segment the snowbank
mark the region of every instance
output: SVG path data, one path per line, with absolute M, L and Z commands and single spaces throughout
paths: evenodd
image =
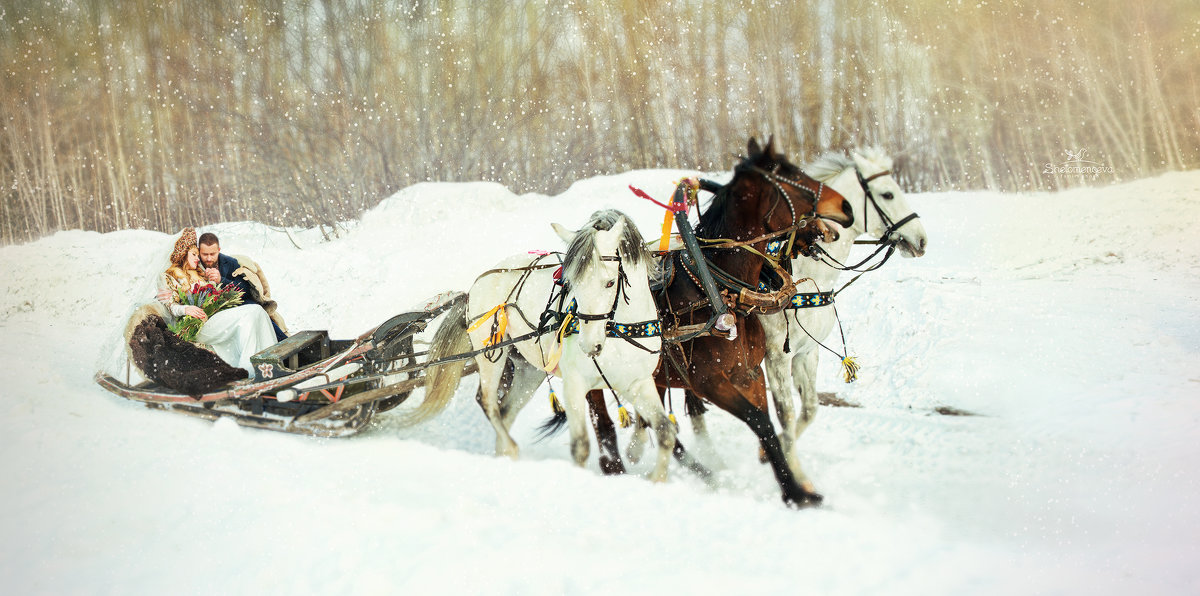
M 860 382 L 844 386 L 826 358 L 818 386 L 862 408 L 824 408 L 800 442 L 801 458 L 829 505 L 816 511 L 785 510 L 768 469 L 757 463 L 752 434 L 727 414 L 708 416 L 721 453 L 703 455 L 719 469 L 715 491 L 677 468 L 668 484 L 599 476 L 594 456 L 587 470 L 570 466 L 564 438 L 533 444 L 531 431 L 548 410 L 536 399 L 516 424 L 524 458 L 519 463 L 492 457 L 493 434 L 473 401 L 474 379 L 465 381 L 449 410 L 426 426 L 401 431 L 385 415 L 352 440 L 319 440 L 255 431 L 151 411 L 107 394 L 90 382 L 96 368 L 111 365 L 113 334 L 143 291 L 170 236 L 150 231 L 64 232 L 29 244 L 0 248 L 0 331 L 3 335 L 0 422 L 4 482 L 0 489 L 0 580 L 16 593 L 294 592 L 535 594 L 636 592 L 881 593 L 1178 593 L 1198 590 L 1200 455 L 1194 445 L 1200 426 L 1200 249 L 1192 230 L 1200 218 L 1200 171 L 1105 187 L 1044 194 L 942 193 L 911 196 L 931 237 L 927 257 L 890 262 L 838 298 L 849 346 L 864 365 Z M 548 223 L 579 224 L 596 208 L 615 207 L 632 215 L 647 236 L 656 237 L 662 211 L 628 192 L 628 183 L 664 198 L 684 171 L 640 171 L 577 182 L 562 196 L 516 195 L 495 184 L 422 184 L 401 191 L 327 242 L 317 230 L 283 232 L 250 222 L 213 226 L 227 252 L 253 255 L 264 267 L 292 329 L 326 328 L 340 338 L 358 333 L 440 291 L 466 288 L 478 273 L 509 253 L 559 247 Z M 979 414 L 955 418 L 934 413 L 942 405 Z

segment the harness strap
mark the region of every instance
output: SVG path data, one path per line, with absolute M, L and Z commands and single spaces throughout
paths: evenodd
M 650 338 L 662 336 L 662 325 L 660 319 L 655 319 L 634 323 L 621 323 L 609 320 L 606 324 L 606 335 L 623 339 L 635 346 L 650 353 L 658 353 L 660 350 L 651 350 L 632 340 Z M 577 317 L 572 317 L 569 322 L 564 324 L 564 331 L 560 337 L 564 338 L 578 333 Z
M 801 309 L 822 307 L 834 304 L 835 292 L 828 291 L 826 292 L 812 292 L 798 293 L 793 296 L 787 309 Z
M 835 319 L 837 321 L 843 349 L 843 353 L 838 353 L 819 340 L 800 323 L 798 313 L 793 313 L 793 319 L 797 326 L 814 342 L 820 347 L 833 354 L 839 358 L 843 367 L 843 373 L 845 382 L 850 383 L 857 380 L 857 373 L 860 367 L 855 357 L 849 356 L 844 330 L 836 308 L 831 302 Z M 790 324 L 788 327 L 790 332 Z
M 499 268 L 488 270 L 480 274 L 477 279 L 489 275 L 519 271 L 529 272 L 561 266 L 561 262 L 557 263 L 539 265 L 533 264 L 523 267 Z M 559 252 L 554 252 L 543 255 L 539 255 L 535 262 L 544 258 L 550 255 L 563 255 Z
M 772 240 L 779 237 L 787 235 L 805 228 L 813 218 L 807 217 L 799 220 L 796 224 L 775 232 L 771 232 L 745 241 L 736 241 L 729 239 L 710 239 L 697 237 L 698 241 L 707 245 L 708 248 L 719 249 L 729 249 L 749 246 L 763 241 Z
M 628 428 L 632 423 L 632 418 L 620 400 L 618 393 L 609 382 L 594 356 L 591 359 L 597 371 L 606 385 L 612 393 L 618 406 L 618 410 L 619 420 L 622 428 Z

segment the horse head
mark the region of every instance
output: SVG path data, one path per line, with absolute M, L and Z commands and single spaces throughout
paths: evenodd
M 908 258 L 924 256 L 927 244 L 927 236 L 923 225 L 907 202 L 905 194 L 892 175 L 892 159 L 882 151 L 874 148 L 850 152 L 863 196 L 863 205 L 857 230 L 884 241 L 894 241 L 904 257 Z
M 602 351 L 607 332 L 607 324 L 613 317 L 620 301 L 623 286 L 628 285 L 623 260 L 622 241 L 630 224 L 618 212 L 596 212 L 583 229 L 571 231 L 556 223 L 551 226 L 568 247 L 563 262 L 563 278 L 568 303 L 574 305 L 572 315 L 578 322 L 578 344 L 586 356 L 595 357 Z
M 747 145 L 748 156 L 735 169 L 735 173 L 752 173 L 760 176 L 744 176 L 745 183 L 762 185 L 765 191 L 773 188 L 777 196 L 784 195 L 790 204 L 789 209 L 777 209 L 774 204 L 767 206 L 765 226 L 772 231 L 795 225 L 801 228 L 795 237 L 801 244 L 810 244 L 818 239 L 829 241 L 837 238 L 837 228 L 825 222 L 832 222 L 843 228 L 850 227 L 855 219 L 851 205 L 840 193 L 807 175 L 783 154 L 775 150 L 773 137 L 769 138 L 765 146 L 760 147 L 756 139 L 751 137 Z

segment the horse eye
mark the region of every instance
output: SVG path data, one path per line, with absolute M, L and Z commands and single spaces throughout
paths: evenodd
M 886 192 L 882 194 L 882 198 L 886 200 L 891 200 L 894 198 L 894 194 L 891 192 Z
M 613 280 L 609 280 L 611 281 L 608 281 L 605 287 L 608 288 L 610 288 L 614 286 L 615 285 L 615 281 Z

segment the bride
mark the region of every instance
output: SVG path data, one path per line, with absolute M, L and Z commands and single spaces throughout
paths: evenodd
M 195 283 L 208 283 L 201 269 L 195 228 L 185 228 L 175 243 L 170 259 L 170 265 L 161 276 L 161 284 L 157 298 L 164 303 L 174 317 L 193 316 L 204 321 L 195 339 L 196 343 L 206 345 L 223 360 L 233 366 L 247 370 L 253 379 L 255 372 L 250 360 L 251 356 L 276 343 L 276 336 L 270 318 L 261 305 L 247 304 L 220 311 L 208 318 L 200 307 L 177 303 L 177 289 L 190 287 Z

